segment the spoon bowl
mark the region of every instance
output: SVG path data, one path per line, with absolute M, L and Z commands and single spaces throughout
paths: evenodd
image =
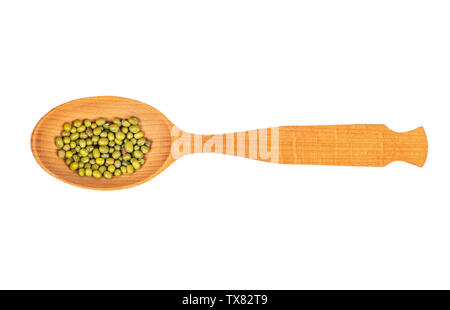
M 83 98 L 71 101 L 54 108 L 41 118 L 35 127 L 31 139 L 31 147 L 34 157 L 41 167 L 51 175 L 67 183 L 88 189 L 107 190 L 127 188 L 141 184 L 149 180 L 158 174 L 170 164 L 170 154 L 171 140 L 170 131 L 173 125 L 163 114 L 154 108 L 142 102 L 126 98 L 109 96 Z M 125 174 L 111 179 L 82 177 L 73 171 L 69 170 L 64 161 L 56 156 L 57 150 L 54 142 L 56 137 L 60 135 L 64 123 L 79 119 L 87 119 L 94 120 L 101 117 L 111 121 L 114 117 L 127 118 L 135 116 L 139 119 L 141 128 L 147 138 L 152 140 L 151 151 L 145 156 L 146 162 L 141 168 L 132 174 Z

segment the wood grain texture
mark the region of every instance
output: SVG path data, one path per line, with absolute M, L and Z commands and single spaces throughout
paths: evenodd
M 403 133 L 394 132 L 384 125 L 335 125 L 331 126 L 286 126 L 215 135 L 199 135 L 187 133 L 177 129 L 172 132 L 175 138 L 172 145 L 172 153 L 175 159 L 186 154 L 207 152 L 232 155 L 269 162 L 285 164 L 356 166 L 383 167 L 394 161 L 404 161 L 422 167 L 426 161 L 428 149 L 427 138 L 424 129 L 421 127 L 409 132 Z
M 280 128 L 280 162 L 288 164 L 355 166 L 362 166 L 383 167 L 394 161 L 403 161 L 422 167 L 426 160 L 428 147 L 425 132 L 422 127 L 406 133 L 399 133 L 392 131 L 384 125 L 340 125 L 338 126 L 307 126 L 303 127 L 289 126 Z
M 394 161 L 403 161 L 419 166 L 423 166 L 427 157 L 428 147 L 426 134 L 422 127 L 406 133 L 399 133 L 392 131 L 384 125 L 347 125 L 325 126 L 286 126 L 215 135 L 199 135 L 186 132 L 175 126 L 160 112 L 147 104 L 127 98 L 107 96 L 78 99 L 59 106 L 47 113 L 36 125 L 31 137 L 31 150 L 38 164 L 51 175 L 67 183 L 88 189 L 107 190 L 127 188 L 144 183 L 159 174 L 180 157 L 194 153 L 217 153 L 237 156 L 274 163 L 293 164 L 383 167 Z M 57 157 L 57 149 L 54 142 L 56 137 L 60 135 L 64 123 L 79 119 L 95 119 L 101 117 L 111 120 L 115 117 L 127 118 L 132 116 L 139 118 L 142 130 L 147 138 L 153 141 L 151 151 L 145 156 L 146 162 L 135 174 L 127 174 L 107 180 L 82 177 L 67 167 L 62 159 Z

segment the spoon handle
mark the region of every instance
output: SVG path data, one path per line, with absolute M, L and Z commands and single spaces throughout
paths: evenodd
M 175 126 L 172 131 L 172 155 L 174 159 L 190 153 L 210 152 L 233 155 L 253 159 L 284 164 L 329 165 L 344 166 L 362 166 L 383 167 L 394 161 L 403 161 L 422 167 L 426 161 L 428 149 L 427 138 L 423 127 L 404 133 L 394 132 L 384 125 L 339 125 L 335 126 L 284 126 L 218 135 L 197 135 L 183 132 Z

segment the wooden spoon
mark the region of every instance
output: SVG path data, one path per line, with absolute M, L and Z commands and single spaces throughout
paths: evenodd
M 394 161 L 403 161 L 419 166 L 423 166 L 427 156 L 427 139 L 423 127 L 404 133 L 393 132 L 384 125 L 295 126 L 286 126 L 219 135 L 198 135 L 184 132 L 177 127 L 155 108 L 138 101 L 120 97 L 102 96 L 78 99 L 59 106 L 47 113 L 35 126 L 31 139 L 31 149 L 36 160 L 43 169 L 56 178 L 73 185 L 89 189 L 104 190 L 122 189 L 142 184 L 159 174 L 177 159 L 186 154 L 202 152 L 211 152 L 227 154 L 270 162 L 285 164 L 294 164 L 383 167 Z M 146 163 L 135 173 L 107 179 L 95 179 L 91 177 L 81 177 L 66 166 L 63 160 L 57 157 L 57 151 L 54 141 L 60 134 L 63 124 L 78 119 L 95 119 L 101 117 L 111 120 L 115 117 L 127 118 L 133 116 L 138 117 L 145 136 L 153 141 L 151 150 L 146 156 Z

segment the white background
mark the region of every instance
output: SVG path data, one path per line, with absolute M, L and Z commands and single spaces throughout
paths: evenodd
M 0 80 L 1 124 L 0 289 L 57 289 L 413 289 L 450 288 L 449 110 L 450 96 L 450 3 L 446 1 L 202 1 L 2 1 L 0 5 Z M 140 100 L 156 107 L 182 129 L 197 133 L 218 133 L 285 125 L 381 123 L 401 132 L 424 125 L 430 144 L 428 161 L 423 169 L 404 163 L 395 163 L 385 168 L 369 168 L 278 165 L 214 154 L 198 154 L 184 157 L 152 181 L 128 190 L 101 192 L 82 189 L 58 181 L 38 167 L 30 151 L 29 140 L 36 121 L 55 106 L 76 98 L 99 95 L 116 95 Z

